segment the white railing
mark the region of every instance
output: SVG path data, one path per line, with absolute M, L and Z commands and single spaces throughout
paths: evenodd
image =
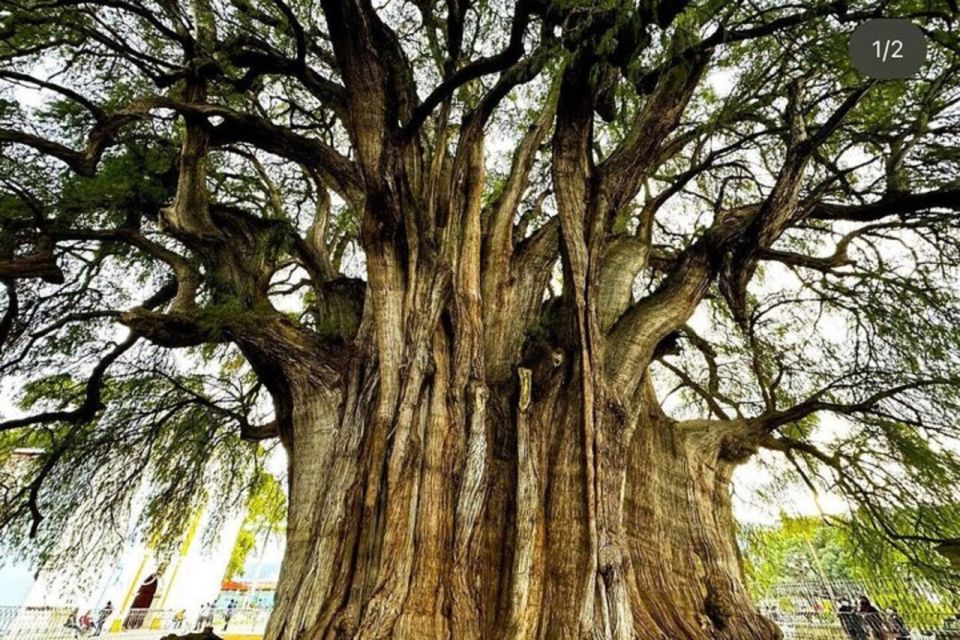
M 98 611 L 93 611 L 89 619 L 85 619 L 83 613 L 68 607 L 0 607 L 0 640 L 70 640 L 99 637 L 129 640 L 156 640 L 172 633 L 182 634 L 210 626 L 220 635 L 224 633 L 257 635 L 263 633 L 270 611 L 266 609 L 229 609 L 223 608 L 206 611 L 190 620 L 184 612 L 162 609 L 135 609 L 108 616 L 104 621 L 102 628 L 98 628 Z
M 69 640 L 79 636 L 80 631 L 71 621 L 75 620 L 74 609 L 59 607 L 1 607 L 0 612 L 0 640 Z
M 220 608 L 213 611 L 212 618 L 208 623 L 218 635 L 228 632 L 232 634 L 248 634 L 253 635 L 262 634 L 265 628 L 271 612 L 269 609 L 246 608 L 242 609 L 238 608 L 231 611 L 227 609 Z M 208 615 L 208 620 L 212 617 Z
M 759 602 L 761 611 L 780 626 L 786 640 L 960 640 L 960 613 L 954 607 L 954 595 L 960 585 L 907 579 L 862 582 L 842 581 L 816 581 L 780 584 L 766 590 Z M 862 597 L 867 597 L 870 608 L 862 610 L 859 602 Z

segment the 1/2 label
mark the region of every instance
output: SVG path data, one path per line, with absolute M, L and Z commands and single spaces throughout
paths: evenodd
M 926 59 L 927 47 L 926 39 L 922 31 L 916 24 L 904 19 L 873 19 L 862 23 L 856 27 L 850 38 L 849 45 L 849 53 L 854 64 L 860 72 L 869 77 L 880 79 L 901 79 L 911 77 L 919 71 Z

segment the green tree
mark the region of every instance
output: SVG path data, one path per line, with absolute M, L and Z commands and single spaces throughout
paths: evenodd
M 745 571 L 750 590 L 757 599 L 775 603 L 782 611 L 808 607 L 814 601 L 830 610 L 842 598 L 854 600 L 861 595 L 868 595 L 876 605 L 884 609 L 893 608 L 900 612 L 911 627 L 930 630 L 938 628 L 945 619 L 956 614 L 957 580 L 944 579 L 949 573 L 947 559 L 933 554 L 921 565 L 882 538 L 876 538 L 860 528 L 857 517 L 824 519 L 815 517 L 793 517 L 782 514 L 775 526 L 755 526 L 741 529 Z
M 749 585 L 756 597 L 766 597 L 776 585 L 788 583 L 851 580 L 855 579 L 858 568 L 850 549 L 846 543 L 848 539 L 841 528 L 824 525 L 821 519 L 813 517 L 794 517 L 782 513 L 776 526 L 758 526 L 741 529 L 744 557 L 744 566 Z
M 2 543 L 53 558 L 66 522 L 90 514 L 92 531 L 146 485 L 142 523 L 157 539 L 175 540 L 195 505 L 237 502 L 271 442 L 281 442 L 289 459 L 287 546 L 268 638 L 566 638 L 766 640 L 779 634 L 748 600 L 735 535 L 729 488 L 734 470 L 762 449 L 775 451 L 815 491 L 829 486 L 859 507 L 865 527 L 911 555 L 960 536 L 955 509 L 943 507 L 958 480 L 958 232 L 959 41 L 950 8 L 924 1 L 513 0 L 0 0 L 0 189 L 1 372 L 27 409 L 0 422 L 5 459 L 26 443 L 44 451 L 16 473 L 0 512 Z M 928 62 L 910 81 L 872 82 L 851 69 L 845 43 L 855 24 L 885 14 L 920 23 L 929 43 Z M 907 504 L 919 517 L 902 518 L 889 508 Z
M 781 514 L 779 521 L 775 526 L 754 526 L 741 528 L 745 572 L 752 589 L 759 598 L 770 592 L 771 588 L 783 583 L 850 581 L 866 584 L 897 584 L 907 581 L 937 580 L 949 573 L 947 559 L 932 553 L 925 558 L 930 563 L 918 564 L 913 557 L 903 554 L 884 537 L 875 538 L 857 526 L 856 517 L 851 520 L 838 518 L 826 523 L 822 518 L 805 516 L 797 517 Z

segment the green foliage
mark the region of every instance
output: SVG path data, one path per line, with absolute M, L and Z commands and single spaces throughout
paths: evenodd
M 777 525 L 741 527 L 739 534 L 743 551 L 745 573 L 751 590 L 758 599 L 772 594 L 777 586 L 795 583 L 819 584 L 849 582 L 872 585 L 931 579 L 933 585 L 949 573 L 949 563 L 931 549 L 928 566 L 922 566 L 883 536 L 871 535 L 861 527 L 862 514 L 855 515 L 852 519 L 837 519 L 827 523 L 822 518 L 790 516 L 782 513 Z
M 930 190 L 955 189 L 960 174 L 957 33 L 928 1 L 693 2 L 665 28 L 633 22 L 640 14 L 676 3 L 566 0 L 552 3 L 561 19 L 532 15 L 523 48 L 534 77 L 512 89 L 487 122 L 485 209 L 503 193 L 515 147 L 580 47 L 593 45 L 593 81 L 612 84 L 613 120 L 589 122 L 594 165 L 599 166 L 632 134 L 646 109 L 683 106 L 683 115 L 642 170 L 642 189 L 607 213 L 610 221 L 590 242 L 637 232 L 644 212 L 656 208 L 650 264 L 634 294 L 645 295 L 662 284 L 664 272 L 713 226 L 763 204 L 796 142 L 790 135 L 793 113 L 811 136 L 864 81 L 845 50 L 851 29 L 865 15 L 914 15 L 931 40 L 928 62 L 915 79 L 876 83 L 805 167 L 792 227 L 762 254 L 747 294 L 749 318 L 736 323 L 715 285 L 683 331 L 683 354 L 665 356 L 651 371 L 672 417 L 761 417 L 814 401 L 826 408 L 780 425 L 774 433 L 821 449 L 796 449 L 778 470 L 775 488 L 798 481 L 839 494 L 856 508 L 857 545 L 809 521 L 784 521 L 777 531 L 755 532 L 762 558 L 750 570 L 759 589 L 785 573 L 854 576 L 867 568 L 859 554 L 875 541 L 895 539 L 884 565 L 938 568 L 929 540 L 960 536 L 960 519 L 952 506 L 960 465 L 956 444 L 960 419 L 960 240 L 955 212 L 931 206 L 864 222 L 813 216 L 818 206 L 863 207 Z M 270 313 L 319 340 L 350 339 L 360 318 L 356 294 L 339 299 L 307 279 L 297 242 L 322 220 L 328 233 L 315 245 L 342 279 L 364 275 L 363 235 L 394 239 L 401 253 L 415 250 L 403 234 L 442 220 L 459 194 L 429 200 L 443 189 L 420 178 L 463 168 L 453 157 L 464 117 L 508 71 L 466 82 L 423 126 L 423 135 L 389 162 L 409 169 L 390 191 L 437 217 L 360 225 L 367 203 L 349 202 L 335 180 L 298 155 L 273 154 L 210 118 L 207 185 L 218 216 L 231 212 L 224 237 L 198 238 L 171 228 L 161 213 L 174 197 L 186 125 L 174 109 L 155 109 L 114 132 L 93 176 L 76 175 L 32 144 L 4 144 L 0 162 L 0 260 L 31 255 L 43 239 L 57 236 L 56 258 L 64 283 L 2 283 L 0 316 L 18 306 L 0 350 L 0 375 L 14 382 L 22 412 L 70 410 L 82 403 L 91 370 L 127 331 L 118 320 L 187 266 L 203 281 L 194 300 L 198 326 L 212 340 L 224 320 L 241 334 Z M 238 572 L 258 533 L 280 525 L 282 498 L 259 469 L 267 451 L 240 440 L 238 424 L 263 416 L 266 396 L 238 351 L 216 344 L 169 356 L 154 348 L 136 349 L 111 366 L 93 420 L 57 420 L 0 433 L 0 469 L 24 448 L 41 450 L 3 481 L 0 539 L 4 550 L 30 549 L 39 562 L 105 542 L 94 524 L 135 519 L 140 535 L 163 549 L 175 548 L 194 509 L 226 513 L 246 496 L 248 514 L 230 568 Z M 305 60 L 292 64 L 294 29 L 275 1 L 211 2 L 217 15 L 180 16 L 164 2 L 37 2 L 11 0 L 0 16 L 0 67 L 75 89 L 109 115 L 153 99 L 184 101 L 186 68 L 205 78 L 202 100 L 353 161 L 359 156 L 340 105 L 326 97 L 342 84 L 320 9 L 308 0 L 288 0 L 310 42 Z M 420 89 L 438 85 L 454 71 L 503 50 L 514 2 L 479 1 L 471 5 L 459 59 L 447 61 L 442 3 L 374 3 L 410 59 L 396 77 L 413 78 Z M 5 81 L 0 92 L 0 126 L 84 153 L 99 117 L 67 94 Z M 516 221 L 518 242 L 555 213 L 548 132 L 537 155 Z M 527 347 L 554 349 L 571 315 L 554 285 L 527 331 Z M 709 53 L 709 63 L 687 106 L 654 103 L 655 92 L 682 87 L 695 61 Z M 417 248 L 416 270 L 461 254 L 435 245 L 449 235 L 438 226 Z M 217 32 L 217 43 L 184 46 L 179 30 L 201 24 Z M 645 44 L 615 70 L 609 60 L 632 37 Z M 278 56 L 261 69 L 244 58 Z M 811 546 L 822 567 L 801 563 Z M 397 105 L 393 126 L 413 105 Z M 763 37 L 744 37 L 785 21 Z M 872 402 L 879 390 L 898 391 Z M 714 33 L 714 46 L 697 48 Z
M 785 583 L 834 581 L 855 579 L 864 567 L 858 556 L 855 542 L 850 540 L 841 528 L 824 524 L 821 519 L 810 517 L 794 517 L 781 513 L 779 523 L 774 526 L 741 527 L 740 535 L 743 548 L 744 566 L 749 585 L 756 597 L 761 598 L 769 594 L 774 586 Z
M 274 478 L 256 474 L 269 451 L 240 440 L 229 416 L 229 398 L 219 399 L 224 411 L 214 411 L 207 395 L 227 381 L 203 375 L 174 376 L 160 360 L 152 370 L 132 369 L 107 381 L 102 394 L 105 408 L 94 421 L 80 425 L 54 424 L 48 429 L 5 431 L 0 439 L 0 469 L 13 464 L 19 473 L 0 480 L 0 548 L 28 550 L 35 564 L 57 563 L 65 572 L 98 560 L 108 559 L 125 543 L 132 524 L 136 537 L 148 542 L 159 556 L 177 551 L 195 514 L 203 510 L 209 515 L 204 538 L 213 539 L 230 514 L 237 510 L 236 496 L 250 491 L 249 509 L 258 516 L 254 522 L 274 525 L 283 518 L 283 495 Z M 76 404 L 85 387 L 69 376 L 61 373 L 27 384 L 20 399 L 22 408 L 35 411 L 54 410 Z M 35 504 L 44 511 L 42 521 L 29 519 L 27 495 L 36 486 Z M 25 459 L 21 452 L 27 449 L 38 452 Z M 103 522 L 113 522 L 116 526 L 103 528 Z M 278 499 L 280 507 L 267 504 Z
M 224 580 L 230 580 L 242 574 L 251 554 L 256 551 L 257 541 L 262 540 L 266 545 L 267 539 L 283 532 L 285 528 L 286 516 L 286 495 L 276 477 L 261 469 L 255 475 L 246 504 L 246 514 L 225 571 Z
M 231 580 L 243 574 L 248 560 L 250 556 L 255 550 L 257 541 L 256 534 L 244 526 L 240 531 L 230 555 L 224 574 L 223 579 L 227 581 Z
M 772 526 L 742 527 L 739 531 L 748 586 L 756 599 L 789 614 L 806 611 L 815 603 L 829 613 L 841 599 L 854 600 L 866 594 L 874 604 L 884 610 L 895 608 L 914 630 L 940 628 L 944 620 L 956 614 L 957 592 L 957 577 L 950 569 L 946 559 L 938 554 L 928 544 L 928 565 L 919 564 L 913 554 L 917 547 L 903 547 L 876 533 L 875 527 L 862 527 L 863 514 L 858 512 L 850 518 L 825 520 L 812 517 L 793 517 L 781 514 L 779 522 Z M 888 518 L 918 517 L 911 509 L 888 512 Z
M 65 179 L 58 204 L 65 222 L 80 220 L 93 222 L 90 218 L 92 212 L 100 212 L 95 221 L 100 224 L 121 223 L 128 213 L 154 212 L 172 197 L 170 186 L 161 179 L 162 175 L 173 167 L 172 148 L 143 147 L 131 145 L 121 151 L 104 158 L 99 170 L 94 177 L 71 176 Z

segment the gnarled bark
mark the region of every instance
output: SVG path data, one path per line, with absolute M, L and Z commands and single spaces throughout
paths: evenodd
M 266 636 L 269 640 L 347 638 L 465 638 L 469 639 L 582 638 L 670 638 L 750 640 L 780 637 L 774 626 L 757 614 L 743 586 L 730 503 L 730 476 L 743 453 L 715 431 L 684 430 L 642 401 L 629 415 L 603 408 L 606 430 L 630 435 L 597 451 L 601 498 L 591 513 L 585 490 L 587 466 L 581 424 L 584 401 L 578 385 L 579 368 L 573 360 L 537 377 L 522 367 L 512 382 L 489 389 L 479 380 L 456 392 L 453 347 L 441 325 L 424 353 L 430 371 L 402 390 L 417 399 L 385 419 L 376 414 L 377 372 L 356 360 L 337 394 L 299 387 L 292 394 L 289 540 L 278 590 L 277 607 Z M 605 523 L 604 541 L 595 558 L 590 545 L 591 521 Z

